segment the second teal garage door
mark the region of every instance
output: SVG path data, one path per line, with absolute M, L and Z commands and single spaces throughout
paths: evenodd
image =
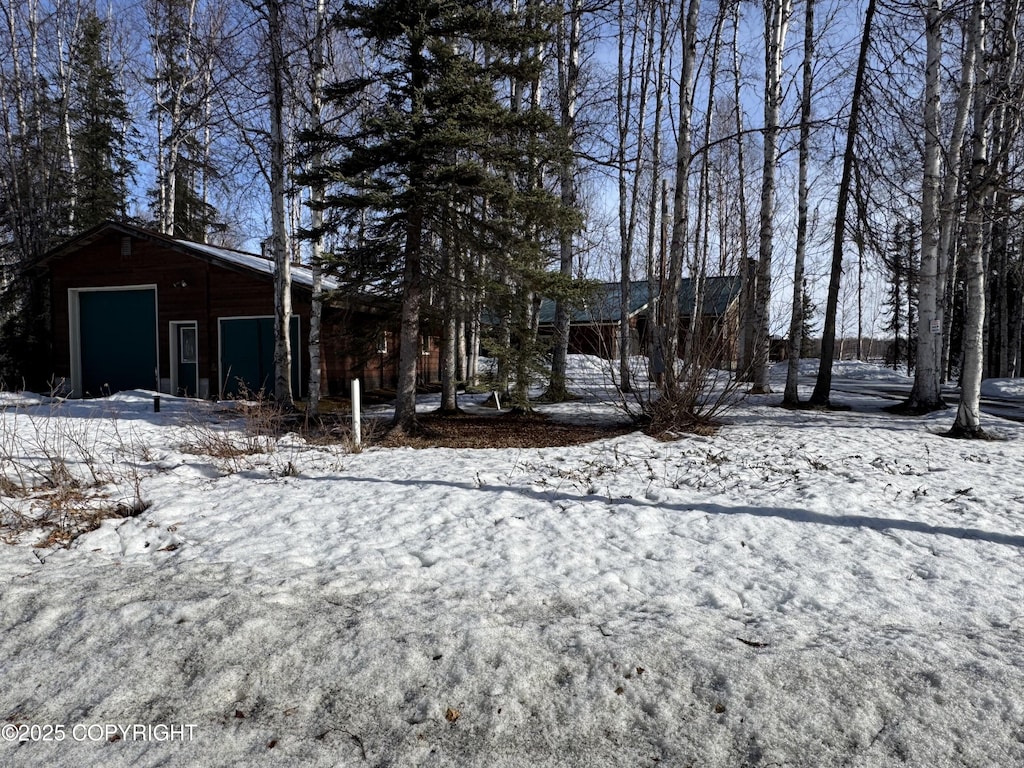
M 237 397 L 244 394 L 272 396 L 274 388 L 274 317 L 269 317 L 221 319 L 219 324 L 220 336 L 220 363 L 221 389 L 223 397 Z M 297 397 L 300 391 L 299 364 L 301 353 L 299 346 L 299 319 L 293 316 L 291 320 L 290 333 L 292 355 L 291 368 L 292 390 Z

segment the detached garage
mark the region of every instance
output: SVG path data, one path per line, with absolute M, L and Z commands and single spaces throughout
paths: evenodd
M 183 241 L 128 225 L 108 222 L 61 246 L 43 259 L 49 278 L 53 315 L 54 369 L 73 397 L 91 397 L 129 389 L 141 389 L 193 397 L 224 397 L 273 392 L 274 323 L 273 266 L 270 260 L 251 254 Z M 309 295 L 302 282 L 309 272 L 298 267 L 293 284 L 292 351 L 292 384 L 295 397 L 301 397 L 305 377 L 299 374 L 308 366 L 307 337 L 299 330 L 308 326 Z
M 100 396 L 127 389 L 141 389 L 192 397 L 230 397 L 274 391 L 274 318 L 273 261 L 255 254 L 177 239 L 128 224 L 106 222 L 64 243 L 41 259 L 39 266 L 48 287 L 51 311 L 51 370 L 64 392 L 75 397 Z M 395 386 L 398 349 L 380 346 L 380 338 L 394 337 L 398 323 L 392 307 L 382 307 L 371 300 L 333 302 L 324 308 L 321 353 L 321 376 L 323 393 L 346 392 L 355 377 L 380 387 Z M 312 277 L 308 267 L 292 265 L 292 394 L 301 399 L 309 380 L 308 339 Z M 437 381 L 439 362 L 436 343 L 421 358 L 421 382 Z

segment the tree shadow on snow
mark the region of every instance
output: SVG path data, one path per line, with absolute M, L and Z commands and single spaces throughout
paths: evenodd
M 855 529 L 862 528 L 878 531 L 901 531 L 954 538 L 1024 548 L 1024 535 L 1007 534 L 966 527 L 933 525 L 918 521 L 862 515 L 837 514 L 831 515 L 804 509 L 773 507 L 739 506 L 733 507 L 712 503 L 668 504 L 647 501 L 625 497 L 615 498 L 600 494 L 573 494 L 560 491 L 537 491 L 529 488 L 481 483 L 434 480 L 390 480 L 383 478 L 344 476 L 322 477 L 326 481 L 364 482 L 417 487 L 438 486 L 467 491 L 512 493 L 549 504 L 558 501 L 582 503 L 599 501 L 609 504 L 718 515 L 746 515 L 765 518 L 774 518 L 794 522 Z

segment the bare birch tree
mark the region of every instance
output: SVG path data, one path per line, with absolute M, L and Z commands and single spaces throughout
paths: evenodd
M 736 161 L 738 180 L 738 219 L 739 235 L 737 256 L 741 283 L 739 329 L 736 378 L 748 382 L 753 374 L 754 336 L 754 292 L 756 277 L 749 254 L 750 244 L 746 190 L 745 134 L 744 130 L 741 64 L 739 39 L 740 19 L 740 4 L 737 0 L 732 6 L 732 36 L 731 47 L 733 55 L 733 88 L 736 147 Z
M 650 162 L 651 176 L 647 216 L 647 268 L 648 296 L 652 302 L 648 313 L 649 353 L 652 378 L 660 388 L 663 381 L 665 367 L 664 296 L 665 265 L 667 253 L 667 182 L 662 175 L 662 121 L 667 98 L 667 73 L 666 62 L 669 44 L 669 24 L 670 14 L 666 3 L 653 3 L 652 8 L 651 30 L 652 42 L 656 36 L 658 52 L 654 84 L 654 105 Z
M 683 51 L 679 81 L 677 138 L 671 238 L 669 252 L 669 269 L 667 291 L 664 297 L 666 329 L 665 351 L 666 369 L 666 389 L 671 394 L 677 390 L 679 380 L 677 368 L 680 322 L 680 299 L 683 269 L 689 232 L 689 180 L 692 150 L 692 117 L 700 0 L 689 0 L 682 26 Z
M 650 39 L 638 23 L 632 22 L 632 17 L 640 15 L 635 8 L 633 14 L 627 14 L 626 0 L 618 0 L 618 74 L 616 90 L 617 141 L 616 148 L 616 166 L 618 185 L 619 243 L 619 332 L 618 337 L 619 387 L 622 392 L 632 392 L 630 361 L 632 349 L 632 330 L 630 319 L 632 284 L 632 257 L 639 218 L 640 190 L 640 172 L 644 156 L 643 151 L 647 126 L 645 118 L 649 90 L 650 70 L 653 60 Z M 638 95 L 634 100 L 634 87 L 639 89 Z M 647 13 L 647 23 L 653 20 Z M 641 47 L 638 59 L 637 44 Z
M 1005 156 L 1021 132 L 1024 91 L 1024 81 L 1019 70 L 1018 22 L 1020 13 L 1020 0 L 1008 0 L 994 13 L 988 13 L 986 8 L 974 15 L 968 35 L 968 46 L 976 46 L 973 127 L 971 139 L 971 164 L 966 185 L 966 199 L 963 229 L 963 273 L 966 284 L 967 312 L 963 332 L 963 359 L 960 402 L 950 434 L 959 437 L 977 438 L 987 436 L 981 425 L 980 402 L 985 353 L 986 289 L 986 242 L 992 198 L 1002 180 Z M 987 22 L 990 16 L 996 21 L 991 31 Z M 998 117 L 998 141 L 994 137 Z
M 785 405 L 794 406 L 799 404 L 798 381 L 799 365 L 803 343 L 803 332 L 805 321 L 804 301 L 805 285 L 805 264 L 808 233 L 808 170 L 809 164 L 813 79 L 814 81 L 815 23 L 814 16 L 815 0 L 805 0 L 801 103 L 800 110 L 800 132 L 798 152 L 798 214 L 793 277 L 794 281 L 789 332 L 789 345 L 787 375 L 783 399 Z
M 692 294 L 692 309 L 686 334 L 686 355 L 691 358 L 712 352 L 702 348 L 700 335 L 703 321 L 703 311 L 711 240 L 712 188 L 710 176 L 712 163 L 712 136 L 716 125 L 717 109 L 717 92 L 724 23 L 728 12 L 728 5 L 720 4 L 716 13 L 709 52 L 704 127 L 700 150 L 700 171 L 698 179 L 697 210 L 697 222 L 693 232 L 695 242 L 690 271 Z M 703 359 L 699 364 L 705 366 Z
M 783 57 L 792 7 L 792 0 L 764 0 L 765 28 L 765 73 L 762 185 L 761 193 L 759 239 L 759 255 L 755 286 L 754 318 L 753 393 L 765 393 L 771 391 L 768 379 L 769 365 L 769 317 L 771 294 L 771 274 L 774 243 L 774 225 L 776 194 L 776 169 L 779 157 L 778 147 L 782 98 Z
M 146 17 L 150 27 L 150 52 L 153 69 L 151 79 L 157 144 L 156 159 L 156 224 L 163 234 L 175 235 L 176 206 L 180 191 L 177 186 L 183 181 L 182 156 L 185 145 L 191 134 L 191 106 L 198 86 L 203 76 L 195 61 L 196 35 L 197 0 L 147 0 Z
M 966 133 L 971 114 L 974 89 L 975 63 L 978 47 L 970 35 L 963 54 L 955 110 L 955 115 L 946 155 L 945 172 L 940 203 L 939 242 L 940 274 L 945 276 L 938 288 L 943 292 L 943 299 L 939 306 L 942 311 L 942 344 L 940 352 L 939 376 L 943 381 L 948 375 L 953 313 L 952 309 L 953 285 L 958 269 L 958 245 L 956 235 L 960 226 L 962 179 L 962 160 Z M 975 27 L 984 6 L 984 2 L 972 2 L 969 28 Z
M 918 330 L 914 384 L 907 405 L 913 411 L 926 412 L 946 407 L 941 392 L 941 352 L 942 308 L 940 299 L 944 296 L 944 269 L 941 263 L 940 238 L 941 136 L 941 68 L 943 41 L 943 15 L 942 0 L 929 0 L 925 11 L 926 45 L 923 175 L 921 190 L 921 246 L 918 289 Z
M 986 434 L 981 427 L 980 400 L 983 371 L 983 339 L 986 304 L 985 299 L 984 230 L 985 208 L 991 189 L 989 174 L 989 127 L 991 113 L 988 59 L 985 42 L 987 14 L 983 11 L 975 17 L 968 33 L 968 47 L 976 47 L 973 128 L 971 143 L 971 162 L 966 189 L 966 207 L 964 223 L 963 272 L 966 283 L 967 312 L 963 332 L 963 357 L 960 400 L 951 434 L 964 437 L 982 437 Z M 981 5 L 986 0 L 975 0 Z
M 268 102 L 270 122 L 270 184 L 272 240 L 272 253 L 274 264 L 275 325 L 274 366 L 274 397 L 278 405 L 291 408 L 293 404 L 291 373 L 292 354 L 290 336 L 292 314 L 291 287 L 291 267 L 288 244 L 286 205 L 284 94 L 286 65 L 281 14 L 282 0 L 264 0 L 269 48 L 269 78 L 270 90 Z

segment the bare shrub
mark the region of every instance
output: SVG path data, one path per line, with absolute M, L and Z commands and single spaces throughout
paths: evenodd
M 235 417 L 227 426 L 211 421 L 205 413 L 195 412 L 182 424 L 186 438 L 180 447 L 183 451 L 220 460 L 225 463 L 224 468 L 230 471 L 239 471 L 242 467 L 240 460 L 244 457 L 272 452 L 277 438 L 284 433 L 284 409 L 262 395 L 258 394 L 231 402 L 229 414 Z
M 43 537 L 38 547 L 68 546 L 79 536 L 98 527 L 104 519 L 135 515 L 149 506 L 141 497 L 140 441 L 131 432 L 126 439 L 113 415 L 105 426 L 110 430 L 97 429 L 92 420 L 67 418 L 60 413 L 61 401 L 52 398 L 49 411 L 39 414 L 11 408 L 0 415 L 0 539 L 12 544 L 33 531 L 42 531 Z M 110 442 L 102 441 L 100 435 L 106 431 L 113 436 Z M 113 453 L 109 461 L 104 459 L 107 449 Z
M 339 444 L 349 453 L 361 453 L 366 447 L 381 443 L 387 436 L 390 424 L 387 420 L 372 417 L 361 419 L 360 441 L 356 442 L 352 424 L 350 418 L 340 418 L 325 426 L 323 443 L 330 444 Z M 316 433 L 312 433 L 311 440 L 316 441 Z
M 678 382 L 675 388 L 662 391 L 659 396 L 645 402 L 642 411 L 645 424 L 645 431 L 653 436 L 671 439 L 683 433 L 712 434 L 721 424 L 721 416 L 739 400 L 742 386 L 726 372 L 712 369 L 704 371 L 688 370 L 684 378 Z
M 374 419 L 362 421 L 361 441 L 358 445 L 354 439 L 350 417 L 347 412 L 322 413 L 315 417 L 308 417 L 300 411 L 285 407 L 262 395 L 243 392 L 243 397 L 230 403 L 227 413 L 231 418 L 223 422 L 212 420 L 206 412 L 194 412 L 182 425 L 186 437 L 179 446 L 181 450 L 215 459 L 223 472 L 236 472 L 253 467 L 254 457 L 265 456 L 258 462 L 279 476 L 297 476 L 300 472 L 300 454 L 312 445 L 322 449 L 340 446 L 347 453 L 359 451 L 368 443 L 379 439 L 384 431 Z
M 233 463 L 240 457 L 270 451 L 266 438 L 251 435 L 241 430 L 230 430 L 205 420 L 189 420 L 182 425 L 186 437 L 179 447 L 182 451 L 217 459 L 226 460 Z
M 6 476 L 0 475 L 0 497 L 12 497 L 20 495 L 24 492 L 24 489 Z
M 686 433 L 710 434 L 721 425 L 721 416 L 741 400 L 745 385 L 734 378 L 732 373 L 717 366 L 719 361 L 728 359 L 724 345 L 720 340 L 706 340 L 703 345 L 693 350 L 692 354 L 677 364 L 677 375 L 674 387 L 654 385 L 653 376 L 645 376 L 646 371 L 641 370 L 633 377 L 637 383 L 628 391 L 621 391 L 620 396 L 623 410 L 650 435 L 669 440 Z M 647 365 L 647 358 L 635 358 L 643 366 Z

